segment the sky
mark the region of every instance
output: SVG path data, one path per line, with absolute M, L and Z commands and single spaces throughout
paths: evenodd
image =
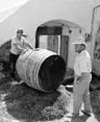
M 4 12 L 5 11 L 20 5 L 23 4 L 29 0 L 0 0 L 0 13 Z
M 10 9 L 25 3 L 26 2 L 30 0 L 0 0 L 0 13 L 2 13 L 2 12 Z M 80 2 L 84 0 L 69 0 L 71 1 L 75 1 Z M 88 1 L 93 1 L 91 2 L 95 1 L 95 2 L 100 0 L 85 0 Z

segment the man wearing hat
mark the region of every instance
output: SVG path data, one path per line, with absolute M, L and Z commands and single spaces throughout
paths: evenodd
M 91 59 L 89 54 L 87 50 L 86 49 L 87 44 L 85 43 L 85 39 L 81 36 L 80 36 L 76 39 L 78 40 L 73 43 L 75 46 L 75 52 L 77 52 L 77 55 L 75 60 L 74 69 L 75 76 L 73 88 L 73 112 L 72 116 L 74 117 L 78 117 L 79 115 L 79 111 L 81 107 L 83 101 L 84 106 L 84 110 L 82 110 L 82 113 L 88 115 L 86 116 L 90 116 L 91 114 L 91 107 L 90 103 L 89 90 L 89 85 L 92 77 L 91 74 Z
M 23 50 L 28 47 L 32 49 L 34 49 L 32 47 L 28 42 L 23 36 L 23 30 L 22 29 L 18 29 L 16 33 L 16 36 L 11 39 L 11 43 L 10 56 L 9 55 L 10 61 L 10 74 L 13 79 L 15 79 L 15 67 L 17 59 Z

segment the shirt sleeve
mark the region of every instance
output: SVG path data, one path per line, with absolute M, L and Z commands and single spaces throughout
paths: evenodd
M 29 43 L 24 37 L 23 40 L 23 47 L 26 48 L 27 48 L 27 46 Z
M 29 43 L 24 37 L 23 39 L 25 44 L 27 45 Z

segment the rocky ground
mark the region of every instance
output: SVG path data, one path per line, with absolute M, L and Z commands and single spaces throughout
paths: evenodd
M 92 86 L 90 89 L 91 103 L 93 111 L 93 117 L 87 118 L 86 116 L 82 116 L 77 120 L 74 121 L 69 118 L 66 117 L 66 116 L 72 108 L 72 103 L 71 99 L 72 94 L 72 90 L 68 89 L 66 89 L 66 83 L 63 84 L 65 85 L 61 85 L 58 90 L 57 90 L 52 93 L 48 94 L 40 92 L 28 87 L 26 84 L 18 85 L 13 85 L 11 79 L 9 75 L 9 55 L 10 41 L 0 47 L 0 50 L 0 75 L 0 122 L 73 122 L 100 122 L 100 91 L 99 82 L 100 78 L 94 75 L 93 76 L 93 82 L 92 80 L 91 85 Z
M 61 90 L 60 92 L 61 87 L 59 90 L 60 91 L 56 91 L 50 94 L 41 93 L 41 92 L 35 90 L 30 88 L 26 85 L 25 84 L 19 85 L 12 85 L 10 79 L 5 77 L 4 79 L 3 77 L 1 81 L 0 79 L 0 122 L 11 122 L 14 120 L 18 120 L 21 122 L 35 122 L 39 121 L 43 122 L 49 120 L 60 119 L 68 112 L 68 108 L 67 108 L 69 103 L 70 93 L 66 91 L 63 92 L 65 92 L 64 94 Z

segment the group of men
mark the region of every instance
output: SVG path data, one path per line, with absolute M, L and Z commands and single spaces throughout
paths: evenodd
M 74 65 L 74 73 L 75 75 L 73 89 L 73 110 L 72 117 L 75 118 L 79 116 L 79 112 L 83 101 L 84 105 L 84 110 L 81 111 L 88 116 L 90 116 L 92 111 L 91 110 L 90 100 L 89 93 L 89 85 L 92 78 L 91 73 L 92 69 L 91 62 L 91 58 L 87 50 L 86 49 L 87 45 L 83 36 L 79 36 L 74 42 L 73 45 L 75 45 L 75 51 L 77 54 Z M 32 49 L 33 49 L 31 45 L 29 43 L 23 36 L 23 31 L 22 29 L 18 29 L 14 38 L 13 37 L 11 42 L 10 59 L 10 65 L 11 77 L 14 78 L 15 78 L 15 69 L 16 61 L 22 51 L 28 47 Z

